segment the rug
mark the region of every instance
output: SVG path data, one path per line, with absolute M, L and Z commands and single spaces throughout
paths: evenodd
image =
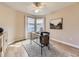
M 28 54 L 29 57 L 67 57 L 67 55 L 65 55 L 65 54 L 61 52 L 56 49 L 54 49 L 56 48 L 51 45 L 53 44 L 50 44 L 50 49 L 47 48 L 49 47 L 44 47 L 43 50 L 42 54 L 43 53 L 41 56 L 41 47 L 34 42 L 30 42 L 30 40 L 26 40 L 26 41 L 23 45 Z

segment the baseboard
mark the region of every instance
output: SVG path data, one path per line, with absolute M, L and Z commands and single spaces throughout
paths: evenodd
M 62 41 L 52 38 L 51 41 L 54 41 L 62 43 L 66 45 L 71 46 L 75 48 L 78 48 L 79 50 L 79 46 L 69 43 Z

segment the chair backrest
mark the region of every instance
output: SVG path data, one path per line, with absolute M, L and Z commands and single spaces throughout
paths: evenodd
M 4 29 L 2 28 L 0 28 L 0 33 L 3 33 Z
M 46 46 L 49 44 L 49 32 L 41 32 L 40 41 L 40 43 Z

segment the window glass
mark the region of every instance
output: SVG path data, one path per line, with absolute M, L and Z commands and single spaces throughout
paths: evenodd
M 36 32 L 40 32 L 44 31 L 44 18 L 40 18 L 36 19 Z
M 37 18 L 37 19 L 32 17 L 28 17 L 28 32 L 40 32 L 44 31 L 44 18 Z
M 35 27 L 34 24 L 35 26 L 34 18 L 28 17 L 28 32 L 34 32 L 35 31 Z

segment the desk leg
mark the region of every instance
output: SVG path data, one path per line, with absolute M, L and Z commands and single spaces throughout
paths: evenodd
M 50 45 L 48 43 L 48 50 L 50 50 Z
M 30 44 L 32 44 L 32 33 L 30 33 Z
M 41 47 L 41 57 L 42 55 L 42 45 Z

